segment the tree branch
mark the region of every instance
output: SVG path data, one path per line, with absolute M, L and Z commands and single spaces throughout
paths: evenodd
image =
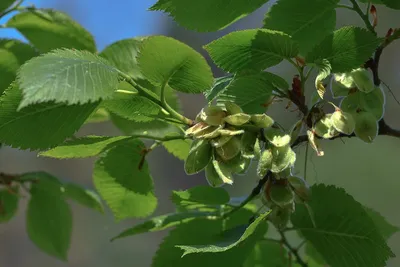
M 285 235 L 282 231 L 279 231 L 279 233 L 281 237 L 281 241 L 283 245 L 287 247 L 292 254 L 293 254 L 296 259 L 296 260 L 300 266 L 304 267 L 308 267 L 308 263 L 305 262 L 299 254 L 297 249 L 291 246 L 287 239 Z
M 264 185 L 268 180 L 270 178 L 271 172 L 269 171 L 258 183 L 256 187 L 254 187 L 252 191 L 248 197 L 239 205 L 234 207 L 233 209 L 228 212 L 224 214 L 223 214 L 222 218 L 226 218 L 228 217 L 242 208 L 247 204 L 252 201 L 255 197 L 257 197 L 261 190 Z

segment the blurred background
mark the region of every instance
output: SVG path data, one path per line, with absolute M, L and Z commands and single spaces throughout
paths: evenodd
M 9 224 L 0 224 L 0 267 L 26 267 L 30 266 L 75 267 L 89 266 L 108 267 L 136 266 L 143 267 L 150 266 L 153 255 L 167 232 L 144 234 L 110 243 L 109 239 L 125 229 L 141 221 L 127 220 L 117 224 L 109 212 L 102 215 L 80 206 L 71 203 L 74 217 L 73 234 L 68 263 L 59 261 L 39 251 L 28 239 L 25 229 L 25 212 L 27 196 L 20 203 L 19 213 Z M 343 187 L 361 203 L 378 211 L 392 224 L 400 227 L 400 193 L 400 176 L 398 171 L 400 163 L 400 139 L 379 136 L 373 144 L 367 145 L 356 139 L 337 140 L 323 143 L 325 157 L 317 157 L 313 152 L 309 157 L 307 179 L 310 183 L 322 182 Z M 271 1 L 255 13 L 224 30 L 216 33 L 197 33 L 188 31 L 178 26 L 167 16 L 158 12 L 146 11 L 156 0 L 36 0 L 26 2 L 41 7 L 54 8 L 66 12 L 94 35 L 99 51 L 115 41 L 126 38 L 158 34 L 169 35 L 190 45 L 205 55 L 200 46 L 232 30 L 260 27 L 265 13 L 275 1 Z M 0 151 L 0 171 L 10 173 L 44 170 L 62 179 L 72 181 L 93 189 L 91 177 L 94 160 L 67 160 L 63 161 L 38 158 L 35 153 L 3 147 Z M 173 211 L 169 198 L 171 190 L 185 189 L 191 186 L 205 183 L 205 178 L 201 175 L 187 177 L 184 173 L 182 162 L 159 148 L 148 158 L 159 202 L 155 215 Z M 382 58 L 380 71 L 382 80 L 389 84 L 396 95 L 400 99 L 400 40 L 386 49 Z M 390 27 L 400 27 L 399 13 L 378 5 L 379 24 L 377 30 L 382 37 Z M 255 184 L 257 179 L 253 171 L 247 176 L 238 178 L 233 186 L 227 188 L 234 197 L 248 194 Z M 201 96 L 180 95 L 186 116 L 193 118 L 205 103 Z M 297 112 L 284 111 L 284 104 L 273 107 L 268 113 L 287 128 L 296 121 Z M 387 109 L 385 119 L 390 126 L 400 128 L 400 108 L 391 95 L 387 94 Z M 118 135 L 118 130 L 108 123 L 85 125 L 79 134 Z M 342 9 L 338 11 L 337 27 L 349 24 L 363 25 L 361 19 L 350 11 Z M 270 70 L 284 77 L 290 83 L 296 69 L 287 64 L 281 64 Z M 297 149 L 298 155 L 296 173 L 303 175 L 305 147 Z M 396 254 L 400 256 L 400 233 L 390 239 L 389 244 Z M 23 38 L 14 30 L 0 29 L 0 38 Z M 390 267 L 400 266 L 400 257 L 389 262 Z M 219 70 L 214 69 L 216 76 L 223 75 Z M 313 90 L 313 78 L 307 89 Z

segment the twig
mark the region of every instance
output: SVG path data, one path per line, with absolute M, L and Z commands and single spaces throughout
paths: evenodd
M 392 96 L 395 101 L 400 105 L 400 101 L 399 101 L 394 93 L 389 86 L 390 85 L 388 85 L 383 81 L 381 79 L 381 82 L 388 90 Z
M 298 252 L 298 249 L 295 248 L 291 246 L 287 239 L 285 235 L 282 231 L 279 231 L 279 233 L 281 237 L 281 241 L 294 256 L 299 265 L 303 267 L 308 267 L 308 263 L 305 262 L 301 257 Z
M 223 215 L 222 218 L 226 218 L 228 217 L 242 208 L 247 204 L 253 200 L 261 191 L 261 190 L 264 185 L 268 180 L 271 174 L 271 172 L 268 172 L 258 183 L 256 187 L 254 187 L 252 191 L 248 197 L 242 202 L 241 201 L 240 205 L 236 206 L 231 210 Z
M 372 32 L 374 35 L 378 35 L 377 34 L 374 28 L 369 20 L 368 12 L 366 15 L 363 11 L 362 11 L 359 5 L 356 0 L 351 0 L 349 1 L 353 4 L 353 8 L 352 9 L 359 14 L 359 15 L 364 22 L 368 30 Z

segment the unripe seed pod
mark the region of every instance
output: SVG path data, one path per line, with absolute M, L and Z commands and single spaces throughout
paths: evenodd
M 313 128 L 314 132 L 319 136 L 325 139 L 328 139 L 336 136 L 339 134 L 333 125 L 332 116 L 332 114 L 327 114 L 315 124 Z
M 355 131 L 356 136 L 362 140 L 367 143 L 372 143 L 378 134 L 379 129 L 378 124 L 378 123 L 375 117 L 372 113 L 362 111 L 354 114 L 355 123 L 356 123 L 355 129 L 354 133 Z
M 351 114 L 346 112 L 344 112 L 341 110 L 337 110 L 332 114 L 331 119 L 333 127 L 339 132 L 349 135 L 353 133 L 355 128 L 355 122 Z
M 203 122 L 200 122 L 191 127 L 186 130 L 185 133 L 188 136 L 192 136 L 199 133 L 208 127 L 208 125 L 207 124 Z
M 273 128 L 269 128 L 264 130 L 264 135 L 267 140 L 276 147 L 282 147 L 286 146 L 290 143 L 291 139 L 290 140 L 290 135 L 287 134 L 282 132 L 280 129 Z
M 260 142 L 261 141 L 257 138 L 255 143 L 254 146 L 254 158 L 258 160 L 261 158 L 262 148 Z
M 274 173 L 279 173 L 284 171 L 284 170 L 293 166 L 296 160 L 296 155 L 289 145 L 288 146 L 282 147 L 276 147 L 272 148 L 272 156 L 273 158 L 270 171 Z
M 269 194 L 272 183 L 270 179 L 269 178 L 262 188 L 261 195 L 261 200 L 263 204 L 267 207 L 271 209 L 277 206 L 272 202 L 270 197 Z
M 199 119 L 209 125 L 216 126 L 222 125 L 224 117 L 226 117 L 226 113 L 221 107 L 215 106 L 211 106 L 203 108 L 199 115 Z
M 349 88 L 348 88 L 337 81 L 338 77 L 337 75 L 334 75 L 331 80 L 330 87 L 330 89 L 334 98 L 343 97 L 347 96 L 350 92 L 350 89 L 355 86 L 355 85 L 351 79 L 351 81 L 353 86 Z
M 271 168 L 272 164 L 273 157 L 272 150 L 270 149 L 265 149 L 261 155 L 257 168 L 257 173 L 259 177 L 264 177 Z
M 273 184 L 270 189 L 269 195 L 272 202 L 274 202 L 277 206 L 281 207 L 281 208 L 293 203 L 294 199 L 294 193 L 292 189 L 287 185 L 275 184 Z
M 193 136 L 199 139 L 212 139 L 217 137 L 221 134 L 220 133 L 218 130 L 222 128 L 215 126 L 208 126 L 206 127 L 205 127 L 201 130 L 193 134 Z
M 314 150 L 316 151 L 318 156 L 324 156 L 324 152 L 321 148 L 318 140 L 315 136 L 314 132 L 309 130 L 307 130 L 307 134 L 309 142 L 309 143 Z
M 381 88 L 377 87 L 373 90 L 373 91 L 367 94 L 362 94 L 360 98 L 360 106 L 362 110 L 367 111 L 373 114 L 377 120 L 379 120 L 383 117 L 384 113 L 385 102 L 385 98 Z
M 233 128 L 227 128 L 225 129 L 221 129 L 217 131 L 219 131 L 221 136 L 235 136 L 243 134 L 246 131 L 242 130 L 237 130 Z
M 232 137 L 227 143 L 222 146 L 215 149 L 217 153 L 224 161 L 228 161 L 232 159 L 240 153 L 241 149 L 241 143 L 239 138 L 237 137 Z
M 340 74 L 335 74 L 333 77 L 334 82 L 336 83 L 343 88 L 350 89 L 351 89 L 357 86 L 356 85 L 352 76 L 350 73 L 344 73 Z
M 361 92 L 368 93 L 374 90 L 375 86 L 372 80 L 372 73 L 371 73 L 366 69 L 362 68 L 358 68 L 358 69 L 352 71 L 350 74 L 352 77 L 356 86 Z
M 263 128 L 267 128 L 271 127 L 274 123 L 274 120 L 270 117 L 265 114 L 255 114 L 251 116 L 251 121 L 256 127 Z
M 251 163 L 251 159 L 243 157 L 240 153 L 236 157 L 226 163 L 226 164 L 231 170 L 233 174 L 245 174 L 247 171 Z
M 190 175 L 198 173 L 206 167 L 210 161 L 212 157 L 212 148 L 208 141 L 204 140 L 194 140 L 191 146 L 188 157 L 186 158 L 184 167 L 186 174 Z
M 291 176 L 287 178 L 291 187 L 298 198 L 300 198 L 301 202 L 301 203 L 305 201 L 309 201 L 311 197 L 311 191 L 308 185 L 305 180 L 299 177 L 293 176 Z
M 343 99 L 340 104 L 340 108 L 344 111 L 352 114 L 356 112 L 357 112 L 358 109 L 361 109 L 360 102 L 361 102 L 360 98 L 363 93 L 362 93 L 358 91 L 356 92 L 351 94 L 344 98 Z
M 232 170 L 224 163 L 214 159 L 212 162 L 213 166 L 214 166 L 215 170 L 219 176 L 223 183 L 228 184 L 233 184 L 233 181 Z
M 210 142 L 212 146 L 218 148 L 218 147 L 222 147 L 224 145 L 228 142 L 230 141 L 230 139 L 234 136 L 230 136 L 228 135 L 226 136 L 219 136 L 219 137 L 212 140 Z
M 241 126 L 245 124 L 250 121 L 251 116 L 247 114 L 243 113 L 236 113 L 238 114 L 230 115 L 224 118 L 224 121 L 229 124 L 232 125 L 237 126 Z
M 206 166 L 205 171 L 205 175 L 208 182 L 211 187 L 219 187 L 224 185 L 225 184 L 223 180 L 220 177 L 215 169 L 214 164 L 211 162 Z
M 241 138 L 241 149 L 243 157 L 250 158 L 254 158 L 254 151 L 255 145 L 257 138 L 258 133 L 250 132 L 248 131 L 243 134 Z
M 239 113 L 243 113 L 243 111 L 241 107 L 236 104 L 232 102 L 226 102 L 224 103 L 227 113 L 230 115 L 234 115 Z
M 290 220 L 290 219 L 292 212 L 291 208 L 284 208 L 276 207 L 272 209 L 272 211 L 268 217 L 268 219 L 278 230 L 282 230 L 286 228 Z

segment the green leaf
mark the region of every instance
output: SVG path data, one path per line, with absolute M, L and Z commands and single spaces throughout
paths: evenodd
M 221 104 L 225 102 L 233 102 L 240 106 L 246 114 L 258 114 L 266 112 L 267 107 L 266 105 L 272 96 L 272 94 L 276 87 L 274 85 L 271 81 L 271 78 L 275 76 L 274 74 L 266 72 L 262 72 L 260 73 L 252 74 L 248 75 L 236 76 L 232 81 L 228 87 L 222 92 L 217 100 L 218 103 Z
M 73 200 L 82 205 L 97 211 L 104 213 L 104 210 L 103 205 L 98 195 L 92 191 L 84 188 L 78 185 L 70 183 L 68 183 L 63 186 L 65 197 L 67 197 Z
M 140 140 L 133 140 L 118 145 L 106 152 L 95 164 L 93 176 L 95 187 L 111 209 L 115 217 L 118 221 L 126 218 L 135 217 L 144 217 L 150 215 L 155 209 L 157 205 L 157 200 L 154 194 L 153 182 L 149 172 L 149 169 L 146 161 L 141 165 L 142 156 L 141 151 L 145 146 Z
M 129 39 L 126 39 L 118 41 L 106 47 L 99 55 L 104 58 L 108 60 L 108 62 L 121 71 L 129 75 L 135 79 L 138 78 L 142 78 L 139 67 L 138 67 L 136 58 L 138 54 L 140 46 L 141 46 L 143 38 L 133 38 Z
M 179 140 L 175 140 L 167 141 L 162 143 L 166 150 L 173 155 L 179 159 L 184 161 L 188 157 L 190 149 L 192 142 L 191 140 L 181 140 L 177 139 Z
M 211 159 L 212 155 L 212 148 L 210 144 L 207 140 L 203 139 L 198 139 L 194 140 L 190 148 L 188 157 L 186 158 L 185 162 L 184 167 L 186 174 L 191 175 L 198 173 L 204 169 L 207 166 Z
M 327 264 L 326 263 L 324 259 L 314 247 L 309 243 L 307 243 L 305 247 L 305 252 L 308 257 L 308 260 L 312 260 L 316 263 L 323 266 Z
M 80 50 L 86 50 L 92 52 L 96 52 L 96 47 L 95 42 L 91 34 L 75 21 L 68 15 L 62 12 L 49 9 L 35 9 L 21 12 L 17 14 L 8 21 L 6 25 L 8 27 L 15 28 L 20 32 L 37 48 L 43 53 L 59 48 L 72 48 Z
M 171 197 L 172 201 L 175 205 L 179 207 L 183 207 L 186 209 L 193 209 L 191 208 L 200 205 L 198 204 L 204 205 L 208 205 L 212 206 L 223 205 L 229 202 L 230 197 L 226 190 L 222 188 L 215 188 L 208 186 L 196 186 L 184 191 L 173 191 Z
M 4 223 L 10 221 L 15 215 L 17 211 L 18 207 L 19 198 L 18 193 L 19 191 L 17 187 L 11 187 L 7 189 L 1 189 L 0 192 L 0 223 Z
M 307 56 L 306 61 L 309 63 L 315 63 L 321 60 L 328 60 L 331 65 L 333 73 L 346 72 L 358 67 L 365 63 L 379 45 L 381 40 L 372 33 L 365 29 L 352 26 L 347 26 L 337 30 L 332 34 L 324 38 L 321 43 L 316 46 Z
M 22 64 L 33 57 L 38 55 L 34 48 L 27 44 L 21 42 L 17 40 L 7 39 L 0 39 L 0 73 L 1 77 L 0 82 L 0 95 L 6 90 L 15 79 L 17 74 L 17 71 Z
M 256 245 L 244 264 L 243 267 L 285 267 L 289 266 L 289 260 L 285 252 L 286 252 L 278 242 L 270 241 L 259 241 Z
M 170 231 L 168 236 L 164 240 L 160 246 L 153 260 L 152 267 L 185 267 L 190 266 L 194 267 L 215 266 L 219 266 L 222 262 L 224 266 L 237 267 L 243 267 L 241 265 L 251 250 L 236 248 L 223 253 L 207 253 L 193 254 L 182 257 L 182 250 L 176 245 L 207 245 L 215 243 L 231 242 L 233 238 L 239 239 L 244 230 L 240 231 L 238 236 L 236 229 L 242 230 L 248 222 L 253 213 L 245 209 L 241 209 L 225 220 L 226 227 L 223 231 L 223 224 L 221 219 L 217 219 L 199 218 L 177 226 L 174 230 Z
M 39 156 L 61 159 L 82 158 L 93 157 L 98 155 L 102 152 L 107 150 L 121 143 L 126 141 L 132 137 L 128 136 L 108 137 L 106 136 L 86 136 L 80 138 L 69 140 L 58 146 L 50 150 L 39 153 Z
M 388 7 L 394 9 L 400 10 L 400 2 L 397 0 L 380 0 L 380 2 L 381 2 Z
M 169 37 L 161 36 L 154 36 L 144 39 L 137 59 L 142 75 L 155 85 L 160 86 L 167 84 L 175 90 L 187 93 L 199 93 L 203 92 L 211 87 L 213 82 L 213 78 L 211 70 L 205 59 L 197 52 L 187 45 Z
M 2 12 L 7 10 L 10 6 L 11 7 L 16 0 L 2 0 L 0 3 L 0 13 L 2 13 Z
M 249 69 L 259 71 L 278 64 L 283 60 L 297 56 L 298 52 L 297 44 L 292 40 L 290 36 L 281 32 L 262 29 L 254 29 L 250 30 L 246 30 L 233 32 L 218 39 L 205 46 L 206 49 L 217 66 L 228 72 L 236 72 Z
M 209 212 L 197 212 L 191 211 L 193 212 L 188 212 L 168 214 L 155 217 L 142 223 L 135 226 L 124 231 L 112 239 L 112 241 L 122 238 L 144 233 L 160 231 L 176 226 L 186 223 L 200 217 L 205 217 L 213 214 Z
M 281 31 L 286 33 L 292 36 L 293 40 L 299 44 L 300 54 L 305 55 L 312 50 L 314 45 L 318 44 L 326 36 L 334 30 L 336 25 L 336 6 L 339 2 L 339 0 L 331 0 L 327 1 L 323 0 L 299 0 L 295 1 L 291 0 L 280 0 L 274 5 L 269 10 L 264 21 L 264 28 Z
M 85 124 L 92 123 L 98 123 L 105 122 L 110 120 L 110 117 L 108 111 L 103 107 L 99 107 L 98 109 L 93 112 L 85 122 Z
M 266 219 L 270 212 L 267 212 L 261 215 L 252 223 L 247 227 L 240 239 L 228 245 L 224 244 L 225 243 L 215 245 L 199 246 L 176 246 L 184 250 L 182 257 L 194 253 L 223 253 L 232 250 L 239 247 L 242 253 L 246 250 L 251 250 L 254 246 L 257 241 L 263 238 L 263 236 L 266 232 L 268 228 L 268 223 L 267 225 Z
M 45 149 L 56 146 L 61 143 L 68 137 L 72 136 L 83 124 L 96 108 L 98 103 L 79 105 L 75 105 L 67 106 L 63 104 L 44 103 L 32 105 L 21 110 L 17 111 L 19 105 L 22 98 L 20 89 L 13 84 L 0 98 L 0 141 L 15 148 L 27 149 L 29 148 L 33 150 L 40 149 Z
M 324 80 L 331 74 L 332 68 L 330 63 L 326 60 L 322 60 L 321 62 L 317 62 L 316 65 L 318 66 L 319 70 L 318 74 L 315 81 L 315 86 L 317 90 L 319 96 L 323 99 L 324 95 L 326 91 L 325 85 L 323 84 L 323 80 Z
M 189 29 L 203 32 L 220 30 L 253 12 L 259 8 L 264 4 L 268 2 L 268 0 L 253 0 L 250 2 L 244 2 L 240 0 L 232 0 L 228 2 L 225 0 L 211 0 L 193 1 L 189 2 L 184 0 L 159 0 L 156 4 L 151 7 L 150 10 L 157 10 L 166 12 L 176 20 L 181 25 Z
M 364 207 L 368 215 L 373 221 L 378 228 L 381 234 L 385 239 L 389 239 L 394 233 L 399 232 L 400 228 L 389 223 L 381 214 L 374 210 L 370 208 L 366 207 Z
M 229 75 L 230 76 L 225 76 L 217 78 L 214 80 L 214 84 L 212 88 L 204 92 L 204 94 L 208 102 L 211 102 L 220 95 L 220 93 L 224 91 L 228 85 L 229 85 L 233 78 L 233 76 Z
M 65 102 L 69 104 L 81 104 L 111 97 L 118 85 L 118 70 L 113 67 L 105 60 L 89 52 L 63 49 L 64 50 L 56 50 L 30 60 L 21 67 L 18 76 L 20 85 L 23 92 L 24 98 L 20 105 L 21 108 L 31 104 L 50 101 L 54 100 L 59 103 Z
M 153 85 L 149 81 L 145 80 L 140 71 L 137 61 L 137 57 L 139 53 L 142 42 L 145 38 L 133 38 L 131 39 L 125 39 L 112 44 L 102 51 L 100 55 L 109 61 L 116 68 L 134 78 L 137 83 L 144 88 L 154 93 L 153 95 L 160 100 L 161 88 Z M 138 109 L 133 109 L 137 103 L 138 99 L 131 101 L 127 111 L 125 108 L 129 103 L 121 99 L 122 103 L 118 104 L 118 100 L 113 99 L 114 104 L 108 107 L 110 111 L 128 119 L 135 118 L 136 121 L 141 121 L 149 120 L 149 116 L 141 116 L 140 120 L 138 118 Z M 176 110 L 180 110 L 180 104 L 175 92 L 168 85 L 165 89 L 165 97 L 168 104 Z M 136 92 L 130 85 L 125 82 L 121 82 L 119 90 L 120 89 Z M 157 115 L 156 110 L 145 110 L 148 114 L 146 115 Z M 141 104 L 143 105 L 145 100 L 142 98 Z M 155 108 L 153 103 L 151 108 Z M 129 100 L 129 98 L 125 98 L 125 100 Z M 150 102 L 146 104 L 149 106 Z M 159 106 L 157 110 L 160 111 Z
M 72 226 L 72 214 L 70 209 L 63 197 L 63 192 L 52 189 L 59 188 L 60 184 L 56 179 L 45 174 L 36 174 L 36 176 L 39 180 L 35 183 L 33 183 L 30 190 L 31 198 L 28 204 L 26 219 L 27 229 L 28 234 L 33 243 L 37 245 L 43 251 L 62 260 L 66 261 L 71 238 Z
M 385 266 L 386 262 L 389 258 L 394 256 L 378 229 L 370 218 L 362 205 L 356 201 L 342 189 L 337 188 L 333 186 L 326 186 L 321 184 L 312 186 L 312 200 L 308 202 L 315 223 L 315 227 L 311 219 L 309 210 L 303 205 L 296 206 L 296 212 L 292 214 L 292 223 L 295 228 L 299 230 L 306 240 L 308 240 L 323 257 L 328 265 L 334 267 L 350 267 L 359 266 L 368 267 Z
M 150 121 L 154 119 L 161 111 L 161 107 L 147 98 L 142 96 L 120 93 L 115 93 L 112 99 L 104 101 L 103 104 L 106 109 L 126 119 L 141 122 Z
M 156 120 L 145 122 L 140 122 L 130 121 L 118 116 L 118 115 L 111 113 L 111 117 L 112 121 L 116 127 L 120 129 L 124 134 L 129 135 L 133 135 L 140 136 L 144 137 L 149 136 L 150 140 L 155 138 L 160 139 L 170 136 L 182 136 L 184 139 L 184 134 L 181 129 L 174 125 L 161 120 Z

